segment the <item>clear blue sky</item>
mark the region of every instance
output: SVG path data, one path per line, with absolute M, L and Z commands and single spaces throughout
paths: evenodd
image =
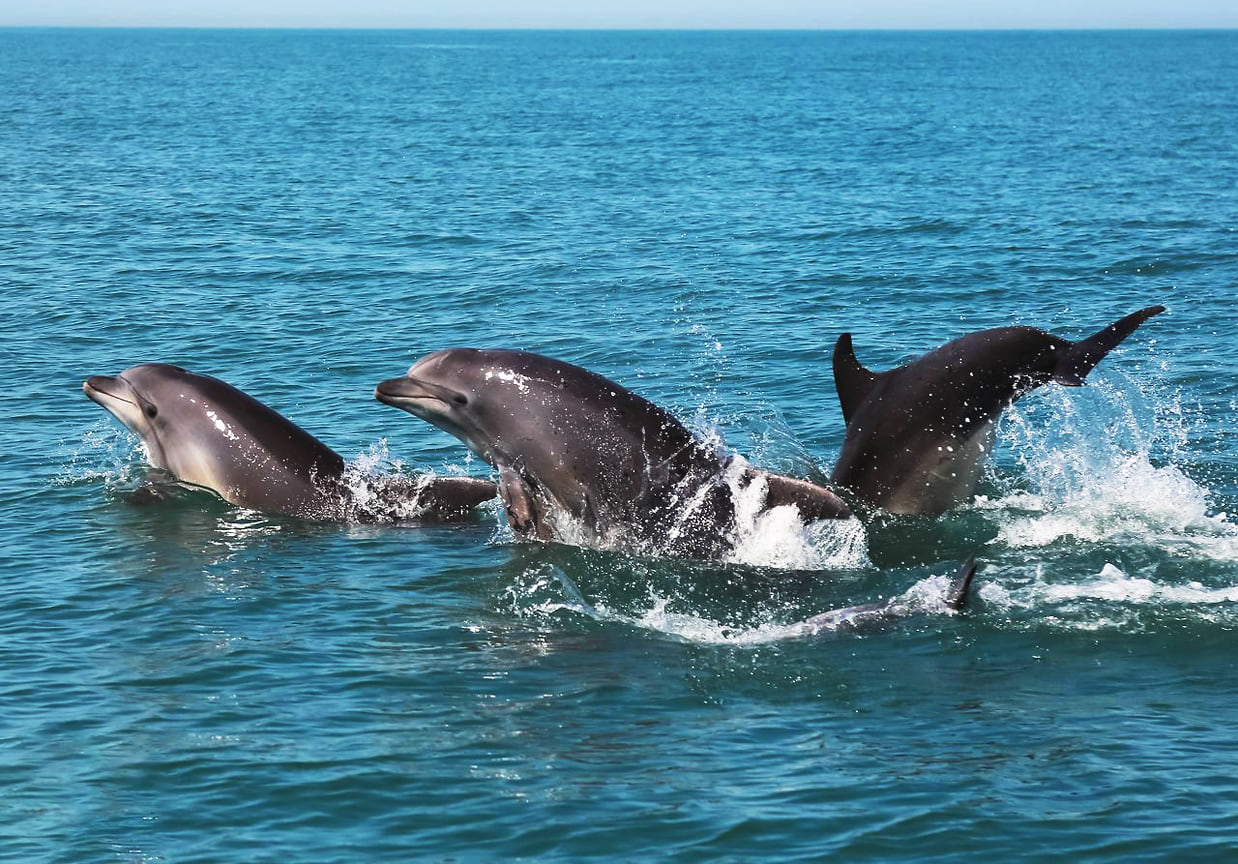
M 505 0 L 260 0 L 0 0 L 0 25 L 109 26 L 417 27 L 656 28 L 887 28 L 906 29 L 1238 27 L 1238 0 L 933 0 Z

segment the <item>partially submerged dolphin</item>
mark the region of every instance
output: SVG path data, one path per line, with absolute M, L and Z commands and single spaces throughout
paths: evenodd
M 882 628 L 909 616 L 910 610 L 898 599 L 833 610 L 812 617 L 796 625 L 796 631 L 805 635 L 814 635 L 824 632 L 850 631 L 861 632 Z M 944 606 L 956 612 L 961 611 L 967 606 L 970 586 L 975 574 L 976 567 L 974 558 L 967 558 L 954 574 L 943 598 Z
M 320 521 L 383 521 L 407 518 L 458 516 L 496 495 L 493 482 L 467 477 L 388 478 L 366 491 L 365 502 L 359 501 L 344 478 L 346 461 L 333 450 L 277 412 L 223 381 L 166 364 L 154 363 L 135 366 L 114 377 L 93 376 L 83 383 L 84 393 L 141 438 L 150 464 L 173 474 L 181 483 L 210 489 L 233 505 Z
M 499 472 L 499 491 L 513 529 L 526 536 L 585 545 L 624 546 L 701 558 L 723 555 L 733 541 L 735 493 L 754 484 L 763 484 L 765 508 L 794 503 L 805 522 L 850 516 L 846 504 L 829 490 L 808 482 L 752 469 L 697 438 L 670 413 L 616 383 L 576 365 L 531 353 L 508 350 L 456 348 L 435 352 L 415 363 L 405 376 L 381 382 L 374 393 L 379 401 L 402 409 L 454 435 Z
M 850 333 L 839 337 L 833 356 L 834 379 L 848 431 L 832 476 L 833 482 L 851 490 L 865 502 L 893 513 L 939 515 L 973 495 L 993 439 L 995 422 L 1006 407 L 1025 393 L 1051 381 L 1068 386 L 1080 386 L 1089 372 L 1114 348 L 1149 318 L 1165 310 L 1157 304 L 1127 316 L 1085 339 L 1073 342 L 1031 327 L 1003 327 L 972 333 L 948 343 L 903 366 L 881 373 L 870 372 L 856 360 Z

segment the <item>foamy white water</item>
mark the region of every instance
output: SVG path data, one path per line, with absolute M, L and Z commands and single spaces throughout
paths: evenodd
M 1150 399 L 1131 378 L 1115 374 L 1078 389 L 1044 387 L 1044 398 L 1035 406 L 1015 403 L 1001 427 L 998 446 L 1014 450 L 1023 488 L 992 499 L 978 498 L 975 507 L 988 512 L 1000 524 L 996 542 L 1015 548 L 1042 548 L 1066 538 L 1092 543 L 1125 543 L 1157 547 L 1223 561 L 1238 560 L 1238 525 L 1212 506 L 1210 491 L 1174 464 L 1187 437 L 1188 422 L 1175 396 Z

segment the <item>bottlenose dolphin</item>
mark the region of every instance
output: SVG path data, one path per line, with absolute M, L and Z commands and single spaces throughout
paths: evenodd
M 731 548 L 736 492 L 761 483 L 766 508 L 793 503 L 805 521 L 850 516 L 845 503 L 830 491 L 810 483 L 750 468 L 696 437 L 670 413 L 607 378 L 572 364 L 531 353 L 510 350 L 457 348 L 434 352 L 415 363 L 405 376 L 381 382 L 374 393 L 379 401 L 402 409 L 454 435 L 499 472 L 499 492 L 514 530 L 526 536 L 585 545 L 622 546 L 699 558 L 716 557 Z
M 209 489 L 231 503 L 251 509 L 321 521 L 384 521 L 461 515 L 496 494 L 493 482 L 468 477 L 381 478 L 359 497 L 344 479 L 346 463 L 340 455 L 280 414 L 227 383 L 168 364 L 152 363 L 135 366 L 114 377 L 93 375 L 83 383 L 84 393 L 141 438 L 150 464 L 173 474 L 181 483 Z
M 881 628 L 909 615 L 908 610 L 895 599 L 829 611 L 812 617 L 795 626 L 797 631 L 811 636 L 828 631 L 866 631 Z M 974 558 L 968 558 L 956 571 L 943 599 L 944 604 L 951 610 L 961 611 L 966 607 L 969 596 L 969 591 L 976 569 Z
M 1073 342 L 1031 327 L 1004 327 L 976 332 L 956 339 L 903 366 L 881 373 L 870 372 L 857 361 L 849 332 L 838 338 L 833 357 L 834 380 L 848 431 L 832 476 L 833 482 L 854 492 L 865 502 L 894 513 L 938 515 L 972 496 L 993 440 L 995 423 L 1003 410 L 1020 396 L 1050 381 L 1069 386 L 1080 386 L 1089 372 L 1114 348 L 1149 318 L 1164 311 L 1158 304 L 1127 316 L 1086 339 Z

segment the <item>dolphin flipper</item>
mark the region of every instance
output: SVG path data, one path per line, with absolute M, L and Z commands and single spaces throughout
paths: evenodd
M 1089 372 L 1112 350 L 1148 319 L 1165 311 L 1164 305 L 1155 305 L 1131 314 L 1108 326 L 1097 333 L 1072 345 L 1054 372 L 1053 379 L 1056 383 L 1067 386 L 1081 386 Z
M 516 532 L 546 540 L 546 530 L 538 517 L 539 511 L 531 490 L 519 472 L 511 466 L 501 465 L 499 469 L 499 479 L 497 491 L 505 509 L 509 524 Z
M 760 478 L 766 481 L 766 507 L 771 508 L 786 505 L 794 505 L 805 523 L 821 520 L 849 518 L 852 514 L 845 502 L 831 490 L 805 480 L 749 468 L 748 477 L 753 480 Z

